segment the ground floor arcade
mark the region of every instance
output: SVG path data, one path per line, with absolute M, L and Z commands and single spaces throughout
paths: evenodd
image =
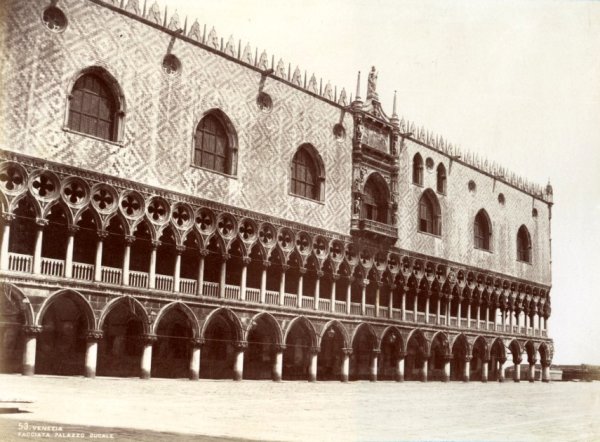
M 2 350 L 1 371 L 8 372 L 95 376 L 197 378 L 297 380 L 413 380 L 504 381 L 506 363 L 513 363 L 514 380 L 534 380 L 537 361 L 542 365 L 542 379 L 548 382 L 553 343 L 548 340 L 535 340 L 478 331 L 471 334 L 449 328 L 435 327 L 418 327 L 398 321 L 366 321 L 362 318 L 342 318 L 298 315 L 297 312 L 256 310 L 244 305 L 211 305 L 205 303 L 147 299 L 124 295 L 117 296 L 98 293 L 81 293 L 75 290 L 58 290 L 39 297 L 40 290 L 20 288 L 6 283 L 3 289 L 0 329 Z

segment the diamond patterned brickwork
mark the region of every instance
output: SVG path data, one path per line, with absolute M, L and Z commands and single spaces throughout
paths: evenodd
M 51 32 L 41 23 L 40 16 L 49 3 L 41 0 L 23 1 L 10 0 L 4 7 L 6 16 L 5 46 L 12 49 L 0 54 L 4 103 L 20 103 L 15 108 L 3 109 L 2 148 L 138 181 L 171 190 L 186 193 L 300 222 L 307 222 L 317 227 L 342 233 L 348 233 L 350 220 L 351 138 L 338 142 L 333 135 L 333 126 L 341 120 L 341 109 L 272 78 L 266 80 L 263 90 L 273 98 L 273 110 L 269 113 L 262 112 L 256 104 L 261 74 L 197 46 L 173 37 L 158 29 L 86 0 L 64 0 L 59 5 L 68 18 L 68 27 L 61 33 Z M 74 78 L 81 70 L 91 66 L 102 66 L 117 80 L 125 96 L 125 127 L 122 145 L 105 142 L 63 130 L 68 94 Z M 236 130 L 239 148 L 236 177 L 229 177 L 191 166 L 194 128 L 204 113 L 218 107 L 228 116 Z M 289 196 L 289 168 L 292 156 L 299 145 L 306 142 L 312 143 L 322 156 L 326 171 L 324 204 Z M 162 59 L 171 45 L 171 52 L 182 61 L 181 74 L 167 75 L 162 68 Z M 350 134 L 352 125 L 351 114 L 346 114 L 343 123 Z
M 400 155 L 399 194 L 399 237 L 398 246 L 403 249 L 447 259 L 451 261 L 512 275 L 516 277 L 549 285 L 551 281 L 550 266 L 550 230 L 549 209 L 546 203 L 457 161 L 451 161 L 447 156 L 409 140 Z M 435 192 L 440 203 L 442 216 L 442 236 L 438 237 L 418 232 L 418 203 L 423 191 L 428 188 L 436 190 L 436 168 L 441 161 L 445 165 L 447 173 L 447 191 L 445 196 Z M 482 208 L 486 210 L 492 222 L 491 252 L 475 249 L 473 223 L 476 214 Z M 532 243 L 532 264 L 516 261 L 516 238 L 518 229 L 523 224 L 529 229 Z M 425 160 L 430 157 L 434 162 L 434 167 L 430 170 L 424 167 L 424 187 L 412 184 L 412 158 L 418 151 Z M 471 193 L 468 189 L 469 180 L 476 182 L 476 191 Z M 505 195 L 505 205 L 500 204 L 498 200 L 499 192 Z M 532 208 L 537 208 L 538 216 L 532 217 Z

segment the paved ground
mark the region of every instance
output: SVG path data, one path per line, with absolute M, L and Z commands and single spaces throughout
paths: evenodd
M 149 380 L 106 378 L 93 379 L 41 376 L 0 375 L 0 401 L 28 400 L 33 402 L 16 404 L 28 414 L 4 414 L 0 420 L 0 441 L 20 440 L 18 426 L 41 426 L 40 422 L 49 422 L 62 427 L 62 434 L 81 432 L 89 441 L 89 432 L 121 440 L 159 441 L 171 439 L 179 441 L 190 440 L 187 435 L 204 435 L 200 440 L 219 440 L 212 437 L 259 440 L 412 440 L 527 441 L 600 441 L 600 383 L 487 383 L 431 383 L 358 382 L 346 384 L 335 382 L 308 383 L 304 382 L 221 381 Z M 4 401 L 0 407 L 16 406 Z

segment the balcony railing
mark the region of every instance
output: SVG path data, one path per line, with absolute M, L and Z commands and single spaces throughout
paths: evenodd
M 95 267 L 94 264 L 89 264 L 83 263 L 73 262 L 73 278 L 80 280 L 91 281 L 93 280 Z
M 147 288 L 148 286 L 148 273 L 144 272 L 136 271 L 130 271 L 129 277 L 130 279 L 129 284 L 130 282 L 130 286 L 138 288 Z
M 246 300 L 250 302 L 260 303 L 260 289 L 252 288 L 246 288 Z
M 367 219 L 362 218 L 360 219 L 353 219 L 351 222 L 351 230 L 355 233 L 376 238 L 390 241 L 398 239 L 397 227 L 392 225 L 387 224 Z
M 448 325 L 446 314 L 429 313 L 428 323 L 446 326 L 504 332 L 545 338 L 549 335 L 546 330 L 536 329 L 519 324 L 496 324 L 492 321 L 452 317 Z M 367 304 L 363 308 L 361 303 L 351 302 L 349 313 L 353 315 L 362 315 L 370 317 L 389 318 L 402 321 L 402 309 L 393 308 L 391 314 L 388 306 L 379 306 L 376 313 L 375 305 Z M 332 299 L 320 298 L 315 309 L 315 297 L 307 296 L 302 298 L 301 309 L 347 314 L 349 305 L 344 301 L 336 300 L 332 307 Z M 224 298 L 230 300 L 241 300 L 241 288 L 236 285 L 226 285 L 222 293 L 219 283 L 204 281 L 201 294 L 210 297 L 217 298 L 224 292 Z M 8 257 L 8 271 L 33 273 L 33 256 L 9 252 Z M 42 257 L 40 263 L 40 274 L 63 278 L 66 269 L 64 260 Z M 280 304 L 280 293 L 276 291 L 266 290 L 264 304 L 294 308 L 298 308 L 298 295 L 289 293 L 284 294 L 283 304 Z M 94 281 L 95 264 L 72 262 L 72 278 L 81 281 Z M 100 274 L 102 283 L 117 285 L 122 284 L 122 269 L 102 266 Z M 149 288 L 149 273 L 129 270 L 129 286 L 139 288 Z M 158 274 L 155 277 L 155 290 L 174 292 L 174 276 Z M 195 279 L 180 278 L 179 283 L 179 292 L 188 295 L 197 295 L 197 283 Z M 425 324 L 426 313 L 422 312 L 415 313 L 412 309 L 404 312 L 404 321 Z M 245 301 L 261 304 L 261 289 L 246 287 Z
M 297 307 L 298 300 L 297 299 L 297 295 L 293 294 L 285 293 L 284 296 L 284 306 L 289 307 Z
M 240 298 L 240 287 L 238 286 L 230 285 L 226 285 L 225 288 L 225 297 L 226 299 L 239 300 Z
M 157 274 L 155 280 L 156 289 L 158 290 L 165 291 L 172 291 L 173 289 L 173 285 L 174 281 L 172 276 Z
M 335 312 L 338 313 L 346 313 L 347 311 L 347 306 L 346 302 L 342 301 L 336 301 L 335 304 Z
M 330 311 L 331 309 L 331 301 L 328 299 L 319 299 L 318 310 L 323 311 Z
M 196 293 L 196 286 L 197 282 L 193 279 L 181 278 L 180 281 L 180 292 L 184 294 L 187 294 L 192 295 Z
M 113 284 L 117 285 L 121 284 L 121 278 L 122 270 L 117 268 L 102 266 L 101 277 L 103 283 Z
M 27 255 L 14 253 L 9 253 L 9 271 L 23 272 L 32 273 L 32 266 L 33 258 L 31 255 Z
M 203 283 L 203 290 L 202 294 L 205 296 L 211 297 L 215 297 L 215 298 L 219 297 L 219 284 L 215 282 L 205 281 Z
M 267 290 L 265 300 L 266 304 L 275 305 L 279 305 L 279 293 L 280 292 Z M 285 301 L 285 296 L 284 299 Z
M 311 297 L 303 297 L 302 300 L 302 307 L 306 309 L 314 309 L 315 303 L 315 298 Z
M 43 257 L 41 261 L 41 273 L 45 275 L 60 277 L 64 275 L 64 266 L 65 264 L 63 260 L 48 258 Z

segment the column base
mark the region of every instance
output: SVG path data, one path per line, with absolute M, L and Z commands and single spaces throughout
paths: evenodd
M 85 373 L 85 377 L 88 378 L 94 378 L 96 377 L 96 373 L 95 369 L 94 369 L 87 367 L 86 366 Z
M 341 382 L 345 383 L 349 382 L 349 376 L 347 375 L 341 375 L 340 380 Z
M 308 382 L 315 382 L 317 381 L 317 377 L 313 375 L 309 375 Z
M 281 382 L 282 380 L 282 376 L 277 374 L 278 375 L 273 375 L 272 377 L 272 381 L 275 382 Z
M 550 380 L 548 379 L 542 379 L 542 382 L 545 383 L 550 383 Z
M 243 377 L 241 373 L 234 373 L 233 378 L 234 381 L 242 381 Z
M 22 368 L 22 375 L 25 376 L 31 376 L 35 374 L 35 367 L 30 365 L 27 365 Z
M 371 374 L 369 378 L 370 382 L 377 382 L 377 375 L 375 375 Z
M 488 381 L 488 379 L 486 378 L 482 378 L 481 381 L 483 383 L 487 383 Z
M 190 380 L 194 381 L 199 380 L 199 373 L 195 371 L 191 371 L 189 375 L 189 380 Z
M 499 378 L 498 381 L 500 383 L 504 383 L 505 381 L 505 379 L 503 378 Z
M 533 379 L 529 379 L 530 384 L 531 383 L 534 383 L 536 381 Z
M 395 377 L 395 381 L 398 382 L 404 382 L 404 376 L 400 375 L 396 375 Z
M 513 382 L 518 383 L 520 383 L 520 379 L 513 379 Z
M 140 376 L 140 379 L 147 380 L 151 378 L 151 376 L 149 372 L 145 371 L 143 371 Z

